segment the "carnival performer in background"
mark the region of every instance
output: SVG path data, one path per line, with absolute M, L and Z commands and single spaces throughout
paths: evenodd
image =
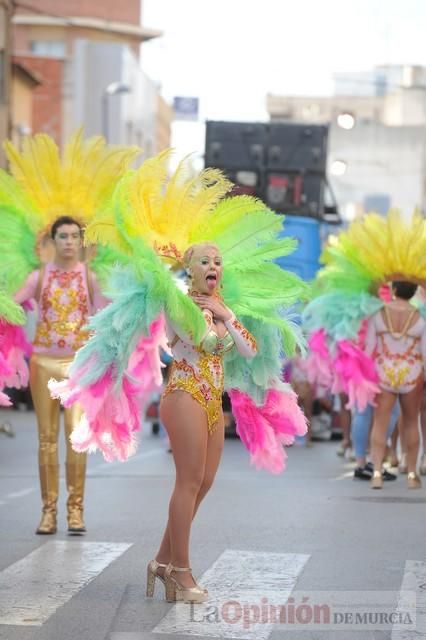
M 399 397 L 408 470 L 407 483 L 409 488 L 418 488 L 422 485 L 416 471 L 420 440 L 419 435 L 419 416 L 424 385 L 426 362 L 426 322 L 415 307 L 409 302 L 416 292 L 417 287 L 416 283 L 395 280 L 392 284 L 393 300 L 387 304 L 370 319 L 366 342 L 366 352 L 374 358 L 379 377 L 381 392 L 377 395 L 371 440 L 374 469 L 371 485 L 373 489 L 381 489 L 383 480 L 381 470 L 386 448 L 386 435 L 393 406 Z
M 426 280 L 426 266 L 423 257 L 426 253 L 426 221 L 416 213 L 408 221 L 395 209 L 385 217 L 372 213 L 352 223 L 347 230 L 332 240 L 323 255 L 325 266 L 319 274 L 316 287 L 316 296 L 307 306 L 304 316 L 305 327 L 311 332 L 309 364 L 311 380 L 327 380 L 330 389 L 347 393 L 350 407 L 363 411 L 368 404 L 375 405 L 377 397 L 378 405 L 375 410 L 373 441 L 374 469 L 372 488 L 381 488 L 383 451 L 390 411 L 398 394 L 403 412 L 402 429 L 411 442 L 411 464 L 408 480 L 408 488 L 416 488 L 421 485 L 415 469 L 415 452 L 418 448 L 417 426 L 424 372 L 423 347 L 424 323 L 416 309 L 408 303 L 417 286 Z M 393 282 L 395 286 L 393 293 L 396 299 L 387 304 L 379 297 L 382 287 Z M 413 402 L 408 406 L 407 392 Z M 404 414 L 408 421 L 406 427 Z
M 204 602 L 209 594 L 196 584 L 190 569 L 189 544 L 191 521 L 214 479 L 223 447 L 224 429 L 221 401 L 224 388 L 229 394 L 240 438 L 249 450 L 253 464 L 276 473 L 283 471 L 285 460 L 284 446 L 306 432 L 306 421 L 297 404 L 297 395 L 280 379 L 284 355 L 291 356 L 299 341 L 296 325 L 287 310 L 306 295 L 307 287 L 297 276 L 284 271 L 272 260 L 295 249 L 294 240 L 279 237 L 284 218 L 267 209 L 263 203 L 247 196 L 224 197 L 232 185 L 217 169 L 206 169 L 195 176 L 187 157 L 167 180 L 170 152 L 164 152 L 121 179 L 110 208 L 87 227 L 87 241 L 107 243 L 128 255 L 128 266 L 117 268 L 107 291 L 113 301 L 90 321 L 91 339 L 76 355 L 68 381 L 48 385 L 67 407 L 78 400 L 86 413 L 71 439 L 76 450 L 102 450 L 106 459 L 125 459 L 135 451 L 135 435 L 140 426 L 140 404 L 146 402 L 152 389 L 162 383 L 158 346 L 169 347 L 175 359 L 161 403 L 161 417 L 169 436 L 176 469 L 176 481 L 169 508 L 169 518 L 158 553 L 147 569 L 147 595 L 152 596 L 156 577 L 165 584 L 167 601 Z M 189 279 L 189 291 L 178 274 L 184 271 Z
M 2 352 L 12 369 L 12 387 L 26 384 L 28 376 L 22 355 L 31 356 L 29 380 L 38 426 L 39 449 L 38 453 L 39 473 L 43 511 L 36 534 L 54 534 L 57 530 L 57 504 L 59 489 L 58 443 L 60 414 L 60 402 L 51 398 L 47 385 L 49 378 L 65 379 L 74 354 L 88 338 L 86 326 L 89 316 L 105 305 L 96 276 L 82 258 L 83 225 L 88 223 L 99 207 L 103 206 L 112 193 L 115 183 L 138 151 L 134 148 L 108 148 L 101 138 L 93 138 L 84 142 L 80 131 L 68 142 L 62 163 L 55 143 L 45 134 L 25 141 L 23 153 L 19 153 L 10 142 L 5 145 L 14 178 L 0 173 L 0 250 L 2 254 L 1 285 L 13 298 L 16 303 L 27 305 L 35 301 L 38 308 L 38 319 L 33 346 L 26 344 L 18 326 L 2 322 Z M 83 508 L 86 470 L 86 454 L 73 451 L 69 438 L 81 415 L 81 409 L 76 405 L 64 411 L 66 450 L 67 519 L 69 534 L 84 534 Z M 94 261 L 95 266 L 106 268 L 109 257 L 102 248 Z M 52 240 L 48 244 L 47 233 Z M 49 257 L 49 248 L 54 250 Z

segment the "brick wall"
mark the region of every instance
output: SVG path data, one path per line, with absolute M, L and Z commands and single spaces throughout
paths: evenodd
M 141 15 L 140 0 L 35 0 L 31 0 L 28 4 L 35 9 L 55 15 L 63 16 L 94 17 L 113 21 L 124 22 L 139 25 Z M 27 9 L 19 8 L 16 13 L 27 14 L 31 13 Z M 35 11 L 32 15 L 36 15 Z
M 41 132 L 48 133 L 60 146 L 62 141 L 62 95 L 63 73 L 63 61 L 55 58 L 46 58 L 34 56 L 16 56 L 17 60 L 22 62 L 26 68 L 32 72 L 40 80 L 41 84 L 33 90 L 33 106 L 32 121 L 33 133 L 37 133 Z

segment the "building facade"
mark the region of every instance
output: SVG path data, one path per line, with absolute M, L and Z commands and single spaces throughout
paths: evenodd
M 11 57 L 11 32 L 12 2 L 9 0 L 0 0 L 0 141 L 6 138 L 10 135 L 11 127 L 11 72 L 12 68 Z M 2 149 L 0 147 L 0 167 L 4 167 L 6 163 L 6 159 Z
M 27 69 L 22 62 L 12 59 L 11 92 L 11 127 L 10 136 L 15 144 L 20 145 L 24 137 L 30 133 L 33 129 L 33 100 L 34 92 L 40 84 L 38 77 Z
M 18 7 L 13 18 L 15 57 L 41 81 L 34 92 L 32 127 L 34 133 L 42 131 L 51 135 L 60 145 L 76 128 L 83 126 L 88 135 L 105 134 L 109 142 L 140 144 L 152 153 L 157 150 L 156 133 L 158 126 L 156 119 L 164 119 L 164 113 L 157 113 L 159 90 L 143 71 L 140 62 L 141 44 L 161 35 L 160 31 L 141 26 L 141 0 L 89 0 L 32 0 L 24 7 Z M 110 88 L 119 85 L 119 90 L 116 94 Z
M 328 174 L 343 216 L 350 219 L 372 209 L 383 213 L 391 206 L 399 208 L 409 215 L 416 207 L 426 212 L 426 68 L 397 65 L 378 67 L 370 72 L 355 74 L 338 74 L 335 79 L 337 95 L 296 97 L 267 95 L 267 107 L 271 120 L 320 124 L 326 123 L 330 124 L 328 160 Z

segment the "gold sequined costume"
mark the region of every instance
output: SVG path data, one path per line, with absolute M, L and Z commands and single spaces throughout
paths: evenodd
M 222 358 L 223 354 L 235 347 L 242 356 L 250 358 L 256 356 L 257 348 L 255 339 L 239 322 L 234 315 L 225 324 L 227 331 L 223 337 L 218 336 L 210 318 L 206 315 L 206 333 L 199 347 L 194 344 L 189 336 L 184 334 L 169 322 L 167 324 L 167 334 L 174 358 L 168 383 L 163 394 L 163 398 L 176 391 L 183 391 L 190 394 L 206 411 L 209 434 L 213 433 L 217 425 L 221 413 L 222 397 L 224 389 L 224 379 Z

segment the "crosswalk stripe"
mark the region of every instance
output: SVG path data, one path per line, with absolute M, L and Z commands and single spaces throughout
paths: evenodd
M 209 590 L 210 598 L 206 603 L 199 605 L 176 604 L 152 631 L 153 633 L 190 635 L 208 637 L 267 640 L 273 629 L 273 623 L 260 619 L 257 623 L 251 616 L 254 610 L 263 604 L 274 605 L 284 604 L 292 591 L 299 576 L 310 556 L 305 554 L 284 554 L 230 550 L 226 550 L 202 577 L 200 583 Z
M 426 562 L 422 561 L 406 560 L 405 567 L 400 593 L 411 594 L 415 596 L 414 601 L 412 597 L 405 598 L 400 595 L 397 612 L 415 619 L 415 628 L 405 629 L 403 625 L 395 624 L 392 630 L 391 640 L 415 640 L 426 637 Z
M 9 500 L 27 496 L 35 492 L 36 491 L 36 487 L 28 487 L 28 488 L 18 491 L 12 492 L 6 495 L 6 499 Z
M 132 544 L 122 543 L 59 541 L 49 541 L 0 573 L 0 625 L 11 625 L 41 626 L 53 613 L 93 579 L 110 564 L 124 553 Z

